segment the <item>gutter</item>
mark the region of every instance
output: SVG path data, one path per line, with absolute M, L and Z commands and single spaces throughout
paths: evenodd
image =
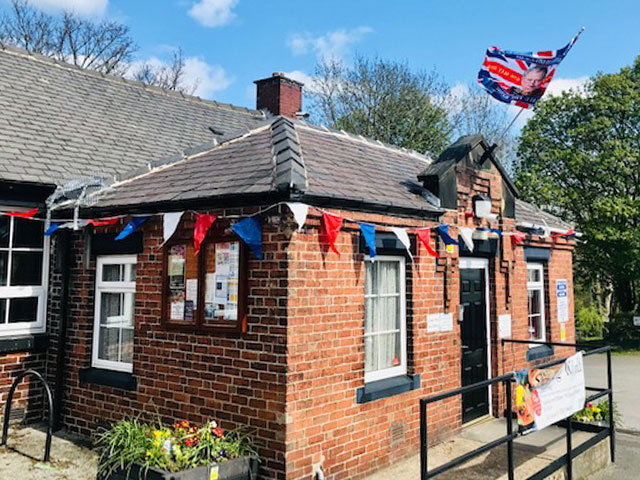
M 546 225 L 541 225 L 530 222 L 517 222 L 515 227 L 521 227 L 526 229 L 543 230 L 547 230 L 551 233 L 558 233 L 563 234 L 568 232 L 568 229 L 564 229 L 555 227 L 550 227 Z M 582 237 L 583 233 L 579 232 L 575 232 L 575 237 Z
M 71 232 L 66 229 L 60 232 L 59 240 L 60 244 L 57 249 L 60 256 L 60 271 L 61 277 L 60 304 L 59 316 L 60 316 L 56 357 L 56 365 L 54 391 L 54 431 L 59 431 L 62 427 L 62 406 L 64 390 L 64 373 L 69 316 L 68 311 L 68 303 L 70 279 L 70 242 Z

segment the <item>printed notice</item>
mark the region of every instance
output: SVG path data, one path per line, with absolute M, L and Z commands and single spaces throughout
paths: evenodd
M 453 314 L 451 313 L 442 313 L 440 319 L 440 331 L 443 332 L 449 332 L 453 330 Z
M 441 314 L 439 313 L 437 314 L 429 314 L 427 317 L 427 331 L 428 333 L 432 333 L 439 332 L 441 327 L 440 328 L 441 320 Z
M 230 249 L 230 243 L 216 243 L 215 260 L 215 270 L 216 274 L 226 276 L 230 275 L 230 258 L 231 254 Z
M 207 273 L 205 279 L 205 303 L 211 303 L 211 304 L 215 303 L 215 273 Z
M 186 300 L 191 301 L 194 309 L 198 308 L 197 307 L 198 283 L 198 279 L 187 279 L 186 284 Z
M 512 334 L 512 319 L 510 314 L 504 314 L 498 316 L 498 322 L 499 338 L 510 338 Z
M 568 322 L 569 318 L 568 297 L 568 285 L 566 279 L 557 279 L 556 282 L 556 290 L 557 312 L 557 321 L 561 323 Z
M 185 303 L 182 301 L 171 302 L 170 309 L 170 316 L 171 320 L 184 320 L 184 315 Z

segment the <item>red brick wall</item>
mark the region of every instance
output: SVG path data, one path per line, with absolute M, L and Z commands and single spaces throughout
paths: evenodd
M 185 419 L 195 422 L 216 419 L 226 429 L 246 426 L 255 441 L 262 459 L 261 472 L 265 478 L 284 478 L 284 425 L 287 273 L 282 252 L 287 241 L 283 235 L 267 225 L 263 229 L 264 260 L 259 261 L 250 253 L 248 278 L 250 287 L 247 332 L 240 336 L 229 334 L 197 334 L 165 331 L 160 325 L 162 273 L 162 226 L 160 217 L 155 217 L 144 225 L 144 252 L 138 255 L 136 291 L 133 373 L 137 380 L 137 390 L 130 392 L 108 387 L 79 383 L 79 370 L 91 366 L 95 273 L 95 256 L 91 256 L 88 269 L 84 269 L 82 258 L 85 246 L 82 234 L 75 235 L 73 245 L 73 263 L 70 293 L 70 318 L 63 415 L 63 423 L 71 431 L 90 436 L 94 434 L 98 425 L 139 413 L 152 419 L 159 415 L 166 421 Z M 193 231 L 194 220 L 186 213 L 181 227 Z M 55 350 L 50 352 L 50 367 L 54 367 Z M 240 214 L 244 212 L 234 211 L 225 213 Z M 119 224 L 112 231 L 122 229 Z
M 296 118 L 296 113 L 301 111 L 302 95 L 302 87 L 298 83 L 282 77 L 274 76 L 269 78 L 261 80 L 257 82 L 257 109 L 267 109 L 274 115 L 281 115 L 292 118 Z

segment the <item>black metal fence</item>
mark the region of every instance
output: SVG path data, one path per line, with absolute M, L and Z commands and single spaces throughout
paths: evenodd
M 507 471 L 509 480 L 513 480 L 515 472 L 513 442 L 521 433 L 513 431 L 512 412 L 512 381 L 514 381 L 514 373 L 504 375 L 429 397 L 420 400 L 421 480 L 426 480 L 451 470 L 467 461 L 501 445 L 507 444 Z M 506 411 L 506 434 L 501 437 L 430 470 L 428 466 L 428 405 L 446 399 L 482 388 L 489 388 L 500 383 L 504 384 Z M 574 458 L 605 438 L 609 436 L 611 461 L 615 462 L 615 425 L 613 411 L 613 402 L 611 356 L 611 347 L 607 346 L 586 351 L 584 356 L 606 353 L 608 384 L 606 388 L 594 387 L 585 387 L 587 391 L 597 392 L 586 397 L 585 405 L 607 395 L 610 404 L 608 426 L 601 426 L 576 423 L 570 417 L 557 424 L 566 428 L 567 453 L 533 475 L 527 480 L 541 480 L 564 466 L 567 466 L 567 478 L 571 480 L 573 473 L 572 463 Z M 572 430 L 583 430 L 596 434 L 575 448 L 572 443 Z M 517 340 L 503 340 L 510 343 L 535 344 L 581 348 L 581 344 L 574 344 Z M 537 368 L 547 368 L 565 362 L 565 358 L 535 366 Z

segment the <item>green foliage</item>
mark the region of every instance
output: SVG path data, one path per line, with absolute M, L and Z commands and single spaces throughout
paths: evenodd
M 636 348 L 640 347 L 640 327 L 633 325 L 633 316 L 637 316 L 637 313 L 620 313 L 618 314 L 612 315 L 606 327 L 606 335 L 608 343 L 627 348 Z
M 536 115 L 524 127 L 519 148 L 519 164 L 516 170 L 516 183 L 524 197 L 550 211 L 575 222 L 578 230 L 585 234 L 585 242 L 578 244 L 577 255 L 578 275 L 592 283 L 599 282 L 612 286 L 614 293 L 614 308 L 619 311 L 635 311 L 640 301 L 640 171 L 640 56 L 632 67 L 626 67 L 616 74 L 597 74 L 582 90 L 544 99 L 536 107 Z
M 597 307 L 593 306 L 583 307 L 577 310 L 575 320 L 578 339 L 599 339 L 603 337 L 604 324 L 604 320 L 602 315 L 599 311 Z
M 106 477 L 111 473 L 118 470 L 130 473 L 133 464 L 140 464 L 146 469 L 153 467 L 172 472 L 177 472 L 213 463 L 217 463 L 242 456 L 257 456 L 247 435 L 240 431 L 223 432 L 214 421 L 209 421 L 201 426 L 192 425 L 187 421 L 178 422 L 169 427 L 158 422 L 154 424 L 143 423 L 136 419 L 120 421 L 99 435 L 97 445 L 101 453 L 101 460 L 99 471 L 101 477 Z

